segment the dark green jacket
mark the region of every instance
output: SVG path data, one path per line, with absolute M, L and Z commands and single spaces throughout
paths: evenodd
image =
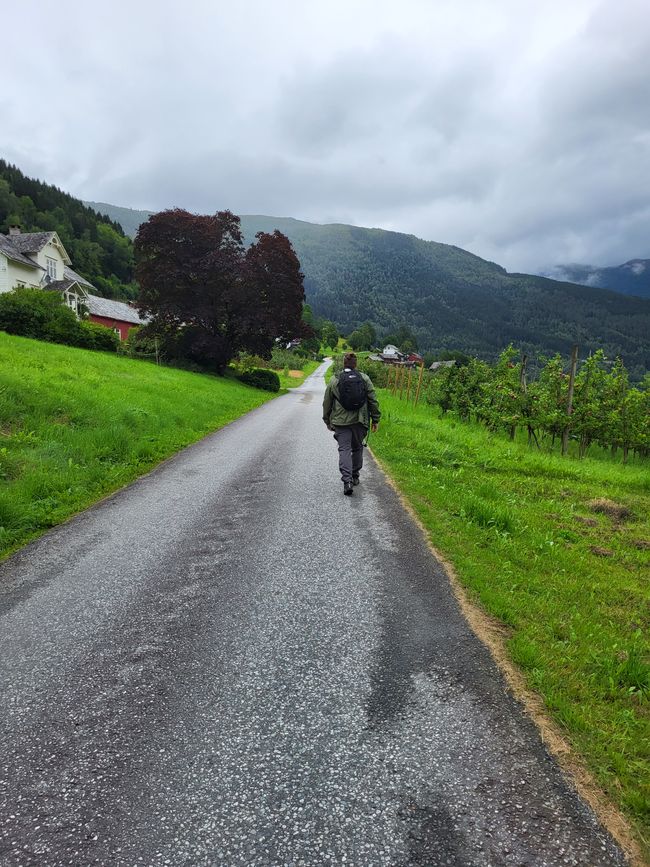
M 329 426 L 346 426 L 361 423 L 368 429 L 371 418 L 373 423 L 378 423 L 381 415 L 373 384 L 367 375 L 359 371 L 366 384 L 367 392 L 367 401 L 361 409 L 352 411 L 347 410 L 339 403 L 338 382 L 338 375 L 333 375 L 327 386 L 323 402 L 323 420 Z

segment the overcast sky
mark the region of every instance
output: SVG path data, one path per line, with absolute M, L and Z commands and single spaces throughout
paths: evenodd
M 212 0 L 114 0 L 104 3 L 74 0 L 23 0 L 2 5 L 4 83 L 0 91 L 0 154 L 28 173 L 83 198 L 151 211 L 177 205 L 203 214 L 221 209 L 388 228 L 460 246 L 509 268 L 533 271 L 561 262 L 619 264 L 633 257 L 650 257 L 650 0 L 288 0 L 249 0 L 245 4 Z

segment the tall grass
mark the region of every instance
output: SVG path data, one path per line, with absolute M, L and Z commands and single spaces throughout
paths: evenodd
M 510 653 L 605 790 L 630 819 L 647 854 L 650 837 L 650 525 L 650 467 L 639 460 L 625 467 L 615 460 L 573 460 L 540 453 L 476 426 L 440 418 L 438 411 L 424 405 L 414 409 L 382 390 L 378 391 L 384 418 L 371 444 L 428 529 L 433 544 L 450 559 L 471 595 L 507 628 Z
M 156 366 L 150 363 L 10 336 L 0 332 L 0 558 L 35 535 L 145 472 L 161 460 L 271 398 L 271 394 L 245 386 L 235 381 Z

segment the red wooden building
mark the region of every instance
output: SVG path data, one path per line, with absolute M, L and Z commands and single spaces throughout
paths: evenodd
M 121 340 L 126 340 L 130 329 L 145 323 L 136 310 L 126 303 L 92 295 L 88 295 L 84 302 L 89 312 L 89 320 L 110 328 L 116 332 Z

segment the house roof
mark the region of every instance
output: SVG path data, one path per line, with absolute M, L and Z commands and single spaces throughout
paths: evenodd
M 78 283 L 83 286 L 88 288 L 95 289 L 95 287 L 88 281 L 68 266 L 64 266 L 64 278 L 76 281 Z
M 76 279 L 62 279 L 64 280 L 50 281 L 41 288 L 45 291 L 53 291 L 64 292 L 73 288 L 75 286 L 85 303 L 85 299 L 87 294 L 83 285 L 80 285 Z
M 147 321 L 142 319 L 136 310 L 132 308 L 127 304 L 122 302 L 89 294 L 85 302 L 90 314 L 103 317 L 140 325 Z
M 55 245 L 59 247 L 64 259 L 68 264 L 71 261 L 65 249 L 56 232 L 50 231 L 48 232 L 22 233 L 22 232 L 5 237 L 14 247 L 19 252 L 23 254 L 37 254 L 50 242 L 55 241 Z
M 8 236 L 10 241 L 18 251 L 24 254 L 37 253 L 49 242 L 56 233 L 51 231 L 49 232 L 27 233 L 20 233 Z
M 447 368 L 452 367 L 456 365 L 456 360 L 448 360 L 446 361 L 435 361 L 430 365 L 429 370 L 435 371 L 443 367 Z
M 23 254 L 16 246 L 13 242 L 15 236 L 8 236 L 0 234 L 0 253 L 2 253 L 8 258 L 19 263 L 41 271 L 46 270 Z

